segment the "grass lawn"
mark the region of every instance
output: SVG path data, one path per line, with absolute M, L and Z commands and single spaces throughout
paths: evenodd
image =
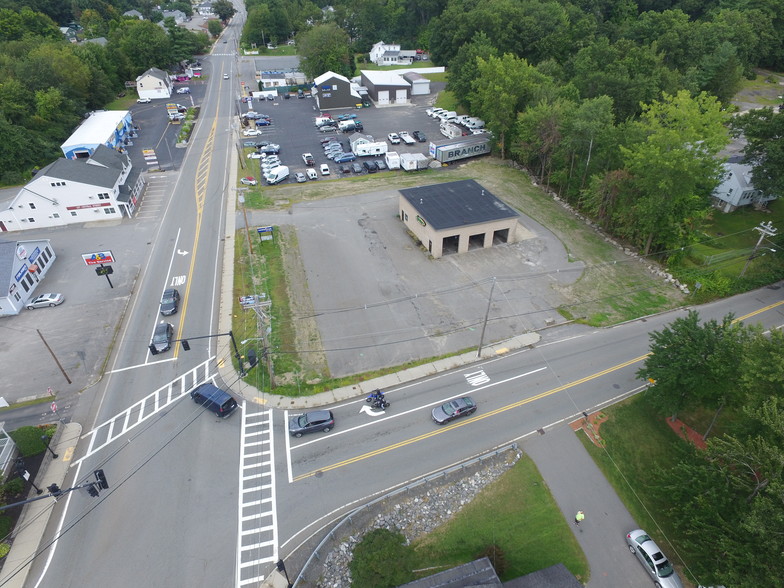
M 567 522 L 555 503 L 533 462 L 525 455 L 515 466 L 495 482 L 486 488 L 451 520 L 440 528 L 413 544 L 416 554 L 415 569 L 431 568 L 424 576 L 473 560 L 492 543 L 499 546 L 504 553 L 507 567 L 500 579 L 506 581 L 561 562 L 582 582 L 588 581 L 589 566 Z

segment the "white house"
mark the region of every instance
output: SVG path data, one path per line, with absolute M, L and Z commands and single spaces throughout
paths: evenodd
M 16 315 L 33 295 L 38 284 L 48 271 L 56 258 L 49 239 L 22 241 L 0 241 L 0 316 Z
M 124 215 L 132 216 L 141 195 L 144 183 L 141 173 L 133 169 L 129 156 L 100 145 L 89 159 L 59 159 L 39 171 L 31 181 L 20 190 L 7 209 L 0 211 L 0 232 L 59 226 L 100 220 L 119 219 Z
M 752 170 L 751 166 L 731 160 L 724 164 L 725 174 L 724 181 L 713 191 L 713 202 L 714 206 L 724 212 L 731 212 L 741 206 L 752 205 L 756 208 L 763 208 L 770 200 L 775 200 L 776 196 L 763 194 L 760 190 L 755 189 L 753 185 Z
M 136 86 L 137 92 L 140 98 L 160 99 L 160 98 L 169 99 L 173 91 L 173 85 L 169 75 L 165 72 L 155 67 L 149 69 L 140 76 L 136 78 Z
M 399 65 L 409 65 L 413 63 L 417 54 L 415 50 L 401 50 L 400 44 L 387 44 L 381 41 L 373 45 L 369 53 L 370 61 L 378 65 L 384 66 Z
M 286 73 L 279 71 L 265 71 L 261 73 L 261 85 L 265 88 L 274 88 L 288 86 Z
M 112 149 L 121 148 L 134 134 L 131 112 L 127 111 L 98 111 L 91 114 L 60 147 L 65 157 L 69 159 L 86 158 L 93 154 L 99 145 L 104 145 Z

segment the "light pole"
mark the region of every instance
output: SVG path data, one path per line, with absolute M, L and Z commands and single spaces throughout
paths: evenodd
M 763 222 L 758 227 L 754 227 L 760 234 L 758 241 L 754 247 L 743 268 L 739 276 L 739 277 L 743 277 L 751 262 L 758 255 L 755 255 L 765 237 L 770 237 L 775 235 L 777 231 L 772 225 L 772 221 L 767 223 Z M 777 250 L 765 247 L 763 248 L 774 252 Z
M 49 443 L 50 441 L 48 436 L 46 435 L 42 435 L 41 438 L 44 443 L 47 450 L 51 453 L 53 458 L 56 459 L 59 457 L 51 448 Z

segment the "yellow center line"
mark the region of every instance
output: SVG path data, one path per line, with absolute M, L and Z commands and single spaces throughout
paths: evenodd
M 369 452 L 336 463 L 295 477 L 293 481 L 299 481 L 318 474 L 346 466 L 393 450 L 398 449 L 475 422 L 491 417 L 546 397 L 589 381 L 644 360 L 650 354 L 645 354 L 561 386 L 552 389 L 535 396 L 530 397 L 463 421 L 444 426 L 430 432 Z
M 743 316 L 736 318 L 732 321 L 734 323 L 745 320 L 749 318 L 757 315 L 777 307 L 784 304 L 784 301 L 780 301 L 767 306 L 751 312 Z
M 217 102 L 213 122 L 203 148 L 194 178 L 194 196 L 196 204 L 196 219 L 190 266 L 187 274 L 185 291 L 177 335 L 176 339 L 181 339 L 186 321 L 187 307 L 197 255 L 203 216 L 204 206 L 214 148 L 220 102 Z M 175 346 L 174 357 L 178 358 L 179 346 Z

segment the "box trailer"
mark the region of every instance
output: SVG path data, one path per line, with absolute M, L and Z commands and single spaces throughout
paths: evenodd
M 407 171 L 416 171 L 426 169 L 430 162 L 429 158 L 420 153 L 402 153 L 400 156 L 400 166 Z
M 462 136 L 467 133 L 461 127 L 456 124 L 448 122 L 442 122 L 440 125 L 440 132 L 448 139 L 454 139 Z
M 430 157 L 442 163 L 447 163 L 466 158 L 490 153 L 491 149 L 490 144 L 490 137 L 486 135 L 471 135 L 452 140 L 447 140 L 431 142 L 429 151 Z
M 370 142 L 368 143 L 355 143 L 352 147 L 353 151 L 356 156 L 367 156 L 382 155 L 387 153 L 387 142 Z
M 393 170 L 400 169 L 401 164 L 400 159 L 399 153 L 392 151 L 386 153 L 384 158 L 386 163 L 389 170 Z

